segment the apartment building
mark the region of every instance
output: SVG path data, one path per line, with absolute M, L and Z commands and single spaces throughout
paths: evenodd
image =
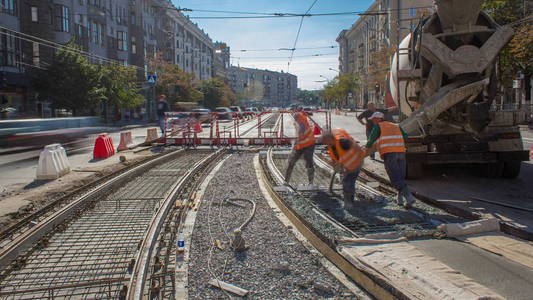
M 215 49 L 214 60 L 214 72 L 217 77 L 227 78 L 228 74 L 228 69 L 230 66 L 230 60 L 231 56 L 230 51 L 230 47 L 226 43 L 222 42 L 214 42 Z
M 138 66 L 140 82 L 145 77 L 149 61 L 161 54 L 166 61 L 179 65 L 185 71 L 193 73 L 198 80 L 207 80 L 215 75 L 215 46 L 208 35 L 174 6 L 170 0 L 0 0 L 0 27 L 0 46 L 0 74 L 7 79 L 7 87 L 0 87 L 0 96 L 9 94 L 9 104 L 18 110 L 25 111 L 39 115 L 40 105 L 31 99 L 30 85 L 26 75 L 36 68 L 46 68 L 55 50 L 49 43 L 41 43 L 38 39 L 64 44 L 70 41 L 74 41 L 91 54 L 91 59 L 95 64 L 107 60 L 119 61 L 125 65 Z M 149 114 L 152 110 L 153 103 L 148 103 L 146 109 Z M 153 97 L 153 93 L 147 90 L 147 96 Z
M 296 100 L 297 86 L 297 76 L 288 73 L 232 66 L 228 68 L 228 79 L 230 86 L 235 93 L 241 97 L 248 100 L 255 100 L 260 102 L 266 106 L 286 107 Z
M 371 101 L 383 105 L 384 99 L 386 74 L 389 67 L 389 59 L 394 51 L 397 44 L 397 39 L 401 40 L 415 28 L 421 18 L 433 12 L 433 0 L 375 0 L 365 13 L 361 15 L 351 28 L 341 31 L 336 40 L 339 45 L 339 72 L 356 74 L 360 79 L 360 88 L 359 95 L 353 95 L 358 106 L 362 106 Z

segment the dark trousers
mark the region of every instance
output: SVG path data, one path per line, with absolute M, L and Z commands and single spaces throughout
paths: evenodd
M 313 144 L 312 146 L 306 147 L 302 149 L 298 150 L 293 149 L 289 157 L 288 167 L 287 168 L 285 177 L 287 182 L 288 180 L 289 182 L 294 167 L 297 161 L 303 156 L 306 163 L 306 167 L 309 171 L 309 169 L 314 169 L 313 157 L 314 153 L 315 145 Z
M 348 171 L 344 173 L 342 181 L 343 191 L 346 194 L 354 195 L 355 193 L 355 189 L 356 181 L 359 175 L 361 169 L 360 167 L 355 170 L 351 171 Z
M 406 186 L 405 180 L 406 174 L 406 157 L 405 153 L 401 152 L 395 152 L 391 153 L 387 153 L 383 155 L 384 163 L 386 171 L 392 184 L 398 191 L 402 191 Z

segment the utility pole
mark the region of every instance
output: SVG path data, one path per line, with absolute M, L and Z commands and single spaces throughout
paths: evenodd
M 399 122 L 403 121 L 402 120 L 402 107 L 400 93 L 399 72 L 400 47 L 400 36 L 401 32 L 400 13 L 401 0 L 397 0 L 397 18 L 396 22 L 397 26 L 396 43 L 396 67 L 395 65 L 396 71 L 396 91 L 397 101 L 399 112 Z

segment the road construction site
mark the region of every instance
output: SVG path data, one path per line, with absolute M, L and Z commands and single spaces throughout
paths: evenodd
M 289 185 L 282 184 L 288 156 L 296 134 L 291 113 L 276 111 L 249 118 L 173 127 L 169 125 L 166 139 L 156 139 L 151 144 L 159 150 L 57 198 L 33 200 L 39 203 L 0 232 L 0 299 L 62 298 L 75 299 L 208 299 L 232 298 L 269 299 L 314 299 L 325 298 L 348 299 L 529 299 L 533 289 L 532 187 L 528 183 L 533 173 L 530 162 L 524 162 L 519 177 L 515 180 L 482 178 L 474 171 L 460 173 L 458 169 L 430 168 L 422 179 L 408 181 L 417 199 L 412 209 L 401 208 L 393 200 L 395 194 L 380 160 L 366 160 L 357 185 L 357 202 L 352 210 L 343 210 L 339 178 L 332 178 L 333 169 L 323 147 L 318 145 L 315 151 L 315 186 L 307 186 L 304 161 L 298 161 Z M 365 142 L 364 127 L 357 123 L 354 113 L 335 111 L 316 111 L 312 118 L 320 128 L 344 128 L 361 143 Z M 104 159 L 110 161 L 138 150 L 123 150 Z M 523 131 L 524 145 L 530 147 L 531 132 Z M 143 150 L 149 154 L 153 148 Z

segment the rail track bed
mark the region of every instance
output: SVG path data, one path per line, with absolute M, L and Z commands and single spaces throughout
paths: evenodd
M 9 299 L 64 298 L 76 299 L 83 298 L 123 298 L 133 293 L 132 287 L 147 285 L 146 270 L 155 261 L 151 257 L 154 241 L 146 241 L 149 233 L 158 238 L 160 229 L 153 231 L 152 226 L 163 224 L 155 217 L 168 215 L 162 209 L 175 201 L 176 193 L 175 189 L 183 190 L 183 181 L 195 174 L 193 170 L 204 164 L 213 156 L 214 151 L 196 150 L 171 153 L 140 167 L 134 172 L 126 173 L 114 183 L 95 189 L 78 200 L 79 204 L 66 212 L 67 206 L 54 215 L 36 224 L 34 229 L 29 229 L 4 247 L 1 258 L 0 297 Z M 140 262 L 145 252 L 149 254 L 141 266 Z
M 261 153 L 262 173 L 270 194 L 284 213 L 305 237 L 325 256 L 351 278 L 376 298 L 395 299 L 490 298 L 528 299 L 531 292 L 533 265 L 526 262 L 530 256 L 521 261 L 523 249 L 530 253 L 531 244 L 497 232 L 478 235 L 469 235 L 462 239 L 450 239 L 437 227 L 441 224 L 460 223 L 474 219 L 467 215 L 458 216 L 441 208 L 432 205 L 431 199 L 419 198 L 412 209 L 407 210 L 393 202 L 396 191 L 384 181 L 379 182 L 370 174 L 362 172 L 358 180 L 357 191 L 358 200 L 353 209 L 346 211 L 342 209 L 342 190 L 337 179 L 332 193 L 328 190 L 332 169 L 322 155 L 315 155 L 315 183 L 318 187 L 308 188 L 304 161 L 299 161 L 296 165 L 290 186 L 283 186 L 283 175 L 290 150 L 270 149 Z M 502 248 L 515 253 L 509 255 L 499 251 L 497 256 L 482 239 L 494 239 Z
M 300 189 L 295 193 L 291 191 L 287 192 L 279 191 L 284 199 L 292 204 L 295 209 L 322 224 L 321 231 L 333 241 L 338 237 L 362 237 L 385 233 L 393 233 L 412 237 L 430 235 L 435 234 L 437 226 L 443 223 L 456 223 L 468 221 L 467 219 L 453 215 L 445 211 L 422 202 L 417 201 L 412 209 L 406 210 L 394 201 L 396 195 L 391 186 L 385 186 L 382 182 L 378 188 L 370 188 L 366 183 L 374 181 L 362 173 L 358 179 L 357 192 L 357 201 L 355 201 L 354 208 L 347 212 L 343 210 L 342 192 L 338 176 L 335 180 L 333 195 L 328 190 L 331 174 L 327 167 L 327 163 L 317 155 L 315 162 L 321 163 L 315 167 L 315 183 L 320 189 L 309 190 Z M 295 167 L 292 185 L 296 187 L 307 184 L 307 179 L 304 161 L 300 160 Z M 273 150 L 272 155 L 273 167 L 283 174 L 287 166 L 287 153 L 277 153 Z
M 367 299 L 365 292 L 349 290 L 325 269 L 320 262 L 320 256 L 312 253 L 300 242 L 295 238 L 291 230 L 277 218 L 278 212 L 272 210 L 261 191 L 254 165 L 257 153 L 233 153 L 219 168 L 206 188 L 197 217 L 192 235 L 188 275 L 189 279 L 188 290 L 188 299 L 223 299 L 228 297 L 223 291 L 209 284 L 210 280 L 217 279 L 247 290 L 247 299 L 321 299 L 331 297 L 338 299 Z M 234 251 L 231 247 L 233 236 L 233 230 L 245 222 L 253 210 L 251 201 L 256 205 L 256 212 L 242 232 L 247 249 L 243 251 Z

